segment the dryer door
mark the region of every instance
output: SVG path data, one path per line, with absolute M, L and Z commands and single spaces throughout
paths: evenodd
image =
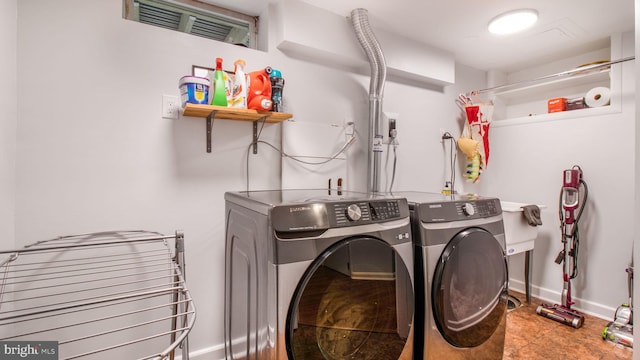
M 458 233 L 445 247 L 436 266 L 432 286 L 432 304 L 435 323 L 443 336 L 449 343 L 457 347 L 476 347 L 490 338 L 506 314 L 507 278 L 507 266 L 505 254 L 499 242 L 492 234 L 481 228 L 468 228 Z
M 330 247 L 315 260 L 307 270 L 296 289 L 288 312 L 286 328 L 286 344 L 289 359 L 303 360 L 372 359 L 398 359 L 402 356 L 411 356 L 412 346 L 410 331 L 413 318 L 413 287 L 408 267 L 397 252 L 388 243 L 372 237 L 361 236 L 343 240 Z

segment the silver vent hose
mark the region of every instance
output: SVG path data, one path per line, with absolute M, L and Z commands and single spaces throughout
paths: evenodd
M 379 178 L 381 171 L 381 148 L 374 148 L 374 142 L 380 138 L 382 129 L 381 127 L 382 115 L 382 98 L 386 75 L 387 67 L 382 49 L 371 28 L 368 19 L 368 13 L 366 9 L 360 8 L 351 11 L 351 19 L 357 38 L 365 52 L 370 63 L 371 70 L 371 74 L 369 94 L 369 134 L 368 163 L 368 193 L 376 193 L 380 192 Z

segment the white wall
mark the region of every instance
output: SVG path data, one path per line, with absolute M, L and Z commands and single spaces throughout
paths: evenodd
M 494 194 L 505 200 L 526 203 L 547 205 L 542 214 L 543 223 L 534 250 L 532 279 L 534 295 L 554 303 L 559 303 L 562 284 L 561 266 L 554 263 L 555 257 L 562 248 L 558 215 L 558 198 L 562 182 L 562 171 L 578 164 L 582 168 L 589 192 L 586 208 L 580 223 L 579 275 L 572 283 L 573 296 L 578 309 L 607 318 L 613 316 L 616 307 L 628 300 L 626 268 L 630 263 L 634 233 L 634 225 L 637 221 L 634 211 L 635 181 L 635 79 L 633 62 L 627 62 L 622 65 L 622 95 L 621 112 L 603 115 L 551 121 L 545 120 L 523 124 L 493 125 L 490 132 L 491 156 L 487 170 L 483 173 L 479 183 L 465 186 L 465 190 L 482 194 Z M 512 287 L 523 289 L 523 255 L 510 256 Z M 624 33 L 622 39 L 622 57 L 634 55 L 634 33 Z
M 178 79 L 189 72 L 192 64 L 211 65 L 216 57 L 223 57 L 227 68 L 235 58 L 245 58 L 249 70 L 269 65 L 281 69 L 287 81 L 284 91 L 286 111 L 293 113 L 296 121 L 326 122 L 355 121 L 358 133 L 367 135 L 368 77 L 290 58 L 273 48 L 265 53 L 122 20 L 121 1 L 48 0 L 22 0 L 18 2 L 18 90 L 17 107 L 17 179 L 15 233 L 19 245 L 68 233 L 120 229 L 143 228 L 170 233 L 179 228 L 186 232 L 187 280 L 198 309 L 198 321 L 190 339 L 192 352 L 210 352 L 206 358 L 222 358 L 223 328 L 224 236 L 224 191 L 245 189 L 247 148 L 252 140 L 251 123 L 216 120 L 213 127 L 213 152 L 206 154 L 204 118 L 161 119 L 161 94 L 177 94 Z M 582 252 L 584 268 L 576 285 L 576 296 L 608 313 L 627 296 L 624 269 L 631 244 L 633 216 L 632 201 L 633 175 L 633 100 L 625 100 L 623 114 L 492 129 L 492 162 L 478 188 L 468 190 L 518 201 L 548 204 L 551 210 L 544 214 L 545 225 L 535 252 L 533 281 L 537 289 L 553 292 L 561 288 L 559 269 L 552 261 L 559 249 L 555 211 L 561 170 L 577 163 L 582 166 L 591 191 Z M 398 83 L 386 83 L 383 110 L 399 113 L 398 170 L 394 190 L 440 191 L 444 182 L 446 147 L 440 143 L 440 128 L 459 136 L 461 119 L 454 100 L 458 93 L 486 86 L 485 72 L 456 66 L 456 84 L 442 89 L 426 89 Z M 251 190 L 280 187 L 280 156 L 262 144 L 257 155 L 250 155 Z M 349 189 L 366 188 L 366 139 L 360 138 L 349 153 Z M 279 145 L 280 125 L 266 125 L 261 139 Z M 10 191 L 13 182 L 0 180 L 0 191 Z M 31 97 L 33 84 L 38 84 L 37 100 Z M 11 157 L 0 165 L 11 168 Z M 2 48 L 13 48 L 2 39 Z M 1 86 L 0 95 L 11 90 Z
M 284 91 L 287 112 L 293 113 L 296 121 L 340 122 L 347 118 L 355 120 L 358 133 L 367 135 L 369 77 L 289 58 L 274 48 L 266 53 L 212 41 L 121 19 L 121 1 L 48 0 L 23 0 L 18 3 L 18 62 L 19 94 L 33 94 L 29 87 L 38 84 L 37 100 L 26 96 L 18 98 L 16 236 L 20 245 L 65 234 L 116 229 L 148 229 L 171 233 L 178 228 L 184 230 L 186 238 L 187 280 L 197 306 L 198 320 L 189 342 L 194 353 L 210 353 L 205 358 L 222 358 L 223 327 L 224 235 L 224 191 L 245 189 L 247 149 L 252 140 L 251 123 L 216 120 L 213 126 L 213 151 L 208 155 L 205 150 L 205 120 L 197 118 L 163 119 L 161 115 L 162 94 L 178 95 L 178 78 L 190 72 L 192 64 L 211 65 L 216 57 L 223 57 L 227 69 L 236 58 L 245 58 L 249 71 L 269 65 L 281 69 L 287 82 Z M 455 127 L 457 112 L 453 99 L 458 92 L 484 85 L 484 72 L 462 67 L 456 71 L 461 83 L 443 90 L 428 90 L 390 82 L 385 89 L 384 109 L 400 113 L 397 188 L 439 191 L 443 180 L 443 149 L 434 129 Z M 259 154 L 250 156 L 251 189 L 279 188 L 280 184 L 280 156 L 266 146 L 259 145 Z M 366 140 L 362 138 L 350 149 L 349 189 L 366 188 Z M 278 146 L 280 141 L 280 125 L 266 125 L 261 138 Z
M 18 115 L 17 110 L 17 23 L 18 9 L 17 0 L 0 1 L 0 50 L 0 102 L 0 170 L 0 206 L 0 237 L 3 246 L 14 247 L 15 221 L 15 179 L 16 169 L 15 165 L 16 157 L 16 128 Z
M 15 244 L 15 201 L 16 179 L 16 129 L 18 117 L 17 110 L 17 9 L 17 0 L 0 1 L 0 142 L 0 248 L 13 248 Z M 6 329 L 0 329 L 0 336 L 6 336 Z M 5 305 L 5 309 L 12 305 Z

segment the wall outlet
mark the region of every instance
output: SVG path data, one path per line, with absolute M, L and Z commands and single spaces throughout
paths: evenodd
M 398 113 L 388 112 L 384 111 L 383 114 L 381 124 L 381 134 L 383 138 L 382 144 L 390 144 L 390 131 L 395 130 L 395 145 L 399 145 L 398 136 L 398 123 L 399 115 Z
M 178 119 L 181 107 L 180 106 L 180 101 L 178 96 L 168 95 L 163 95 L 162 110 L 162 117 L 168 119 Z
M 355 133 L 355 123 L 354 123 L 352 118 L 348 117 L 345 117 L 344 121 L 345 131 L 345 135 L 349 137 L 354 135 Z

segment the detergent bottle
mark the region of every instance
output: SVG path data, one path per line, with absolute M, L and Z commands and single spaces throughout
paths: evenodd
M 248 79 L 248 84 L 247 107 L 249 109 L 264 111 L 272 109 L 272 94 L 271 83 L 269 79 L 269 75 L 272 70 L 269 66 L 267 68 L 255 71 L 249 72 L 247 77 Z
M 244 67 L 246 66 L 246 61 L 239 59 L 234 62 L 234 68 L 235 76 L 233 82 L 232 91 L 231 102 L 228 106 L 235 108 L 247 108 L 247 77 L 244 71 Z
M 283 107 L 282 92 L 285 82 L 280 71 L 273 68 L 270 75 L 270 80 L 272 89 L 272 93 L 273 111 L 276 112 L 283 112 Z
M 216 68 L 214 73 L 213 90 L 213 96 L 212 100 L 211 105 L 222 106 L 228 106 L 227 99 L 227 88 L 224 71 L 222 69 L 222 58 L 216 58 Z

